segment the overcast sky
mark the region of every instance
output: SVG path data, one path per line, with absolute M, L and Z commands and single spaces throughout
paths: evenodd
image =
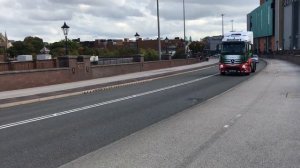
M 36 36 L 41 38 L 48 42 L 58 41 L 64 38 L 63 34 L 60 28 L 65 20 L 70 27 L 69 38 L 81 38 L 81 40 L 108 39 L 113 39 L 134 38 L 134 34 L 138 32 L 142 38 L 153 38 L 157 37 L 157 27 L 156 0 L 0 0 L 0 32 L 4 33 L 6 30 L 9 40 L 22 40 L 27 36 Z M 206 36 L 221 35 L 221 13 L 225 14 L 224 20 L 225 28 L 225 32 L 231 30 L 231 20 L 234 20 L 234 30 L 246 30 L 246 14 L 255 9 L 259 4 L 259 0 L 185 0 L 186 8 L 186 33 L 188 37 L 192 36 L 193 40 L 198 40 Z M 161 37 L 166 38 L 183 37 L 183 23 L 182 0 L 159 0 L 160 7 Z

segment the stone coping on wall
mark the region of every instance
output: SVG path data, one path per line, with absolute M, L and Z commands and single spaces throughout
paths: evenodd
M 49 69 L 36 69 L 28 70 L 12 71 L 8 71 L 0 72 L 0 75 L 6 75 L 13 74 L 28 73 L 40 72 L 51 71 L 67 70 L 70 70 L 70 68 L 51 68 Z

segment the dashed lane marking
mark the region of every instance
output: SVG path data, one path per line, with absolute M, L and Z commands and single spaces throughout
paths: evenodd
M 70 93 L 57 95 L 40 98 L 22 101 L 15 102 L 3 104 L 0 104 L 0 109 L 3 108 L 11 107 L 19 105 L 29 104 L 32 103 L 39 102 L 56 99 L 58 98 L 62 98 L 71 96 L 75 96 L 83 94 L 88 94 L 96 92 L 105 91 L 116 88 L 132 85 L 144 83 L 164 78 L 181 75 L 184 74 L 195 72 L 207 69 L 214 67 L 216 67 L 216 65 L 211 65 L 204 68 L 197 69 L 179 73 L 174 74 L 170 75 L 167 75 L 159 77 L 142 80 L 138 81 L 121 84 L 98 88 L 82 91 Z
M 61 112 L 51 114 L 38 117 L 20 121 L 7 124 L 3 125 L 0 126 L 0 130 L 8 128 L 26 124 L 43 120 L 60 116 L 77 112 L 102 106 L 119 102 L 144 96 L 160 92 L 172 89 L 183 86 L 191 84 L 217 75 L 220 73 L 216 73 L 218 74 L 211 75 L 193 80 L 181 83 L 174 85 L 169 86 L 154 90 L 141 93 L 116 99 L 99 103 L 86 106 L 73 109 Z

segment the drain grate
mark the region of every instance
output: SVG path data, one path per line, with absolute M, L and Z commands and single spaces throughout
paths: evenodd
M 295 99 L 300 99 L 300 93 L 287 92 L 286 94 L 286 98 Z

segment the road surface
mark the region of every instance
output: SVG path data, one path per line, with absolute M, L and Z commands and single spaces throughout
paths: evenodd
M 241 76 L 236 74 L 232 74 L 227 76 L 220 76 L 218 70 L 217 65 L 203 69 L 171 76 L 164 78 L 159 78 L 132 85 L 113 88 L 104 91 L 36 103 L 1 109 L 0 110 L 0 160 L 1 168 L 9 168 L 20 167 L 24 168 L 41 167 L 51 168 L 60 166 L 80 157 L 106 146 L 138 131 L 186 110 L 228 90 L 254 76 L 253 74 L 249 76 Z M 258 66 L 259 72 L 267 65 L 262 61 Z

